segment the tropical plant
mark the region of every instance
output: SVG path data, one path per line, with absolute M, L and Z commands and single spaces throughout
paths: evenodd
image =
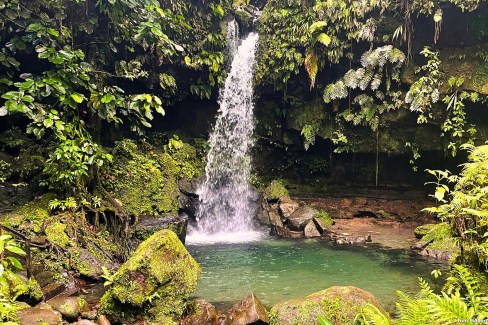
M 463 147 L 469 151 L 468 163 L 464 164 L 459 178 L 451 178 L 452 181 L 456 181 L 454 188 L 449 195 L 449 199 L 445 201 L 442 205 L 425 209 L 425 210 L 438 216 L 441 220 L 449 223 L 451 230 L 453 236 L 458 239 L 461 248 L 461 256 L 459 256 L 459 261 L 466 263 L 476 268 L 481 268 L 485 273 L 488 272 L 488 198 L 487 190 L 488 178 L 488 145 L 476 147 L 472 145 L 464 145 Z M 435 196 L 444 199 L 444 192 Z M 438 189 L 446 187 L 437 186 Z
M 18 296 L 26 292 L 28 288 L 21 279 L 13 270 L 23 270 L 22 263 L 14 256 L 12 254 L 24 256 L 25 252 L 19 246 L 16 240 L 15 240 L 9 235 L 0 235 L 0 321 L 4 322 L 15 321 L 17 308 L 14 303 Z

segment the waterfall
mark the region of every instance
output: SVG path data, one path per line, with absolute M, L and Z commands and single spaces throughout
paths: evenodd
M 227 41 L 227 48 L 229 55 L 230 58 L 233 59 L 237 51 L 239 43 L 239 27 L 235 19 L 228 21 L 227 28 L 227 33 L 226 37 Z
M 231 68 L 220 94 L 219 109 L 217 119 L 209 140 L 210 147 L 205 170 L 206 174 L 206 180 L 198 190 L 200 201 L 200 207 L 197 213 L 198 228 L 189 230 L 188 242 L 233 242 L 254 240 L 262 234 L 253 229 L 252 220 L 255 213 L 255 194 L 248 183 L 251 167 L 250 150 L 253 144 L 253 71 L 255 63 L 255 50 L 258 39 L 257 33 L 250 33 L 238 47 L 232 61 Z

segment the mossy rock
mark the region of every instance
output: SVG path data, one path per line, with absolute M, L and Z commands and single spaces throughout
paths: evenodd
M 366 304 L 371 304 L 375 306 L 386 315 L 388 315 L 385 310 L 381 307 L 377 299 L 369 292 L 359 288 L 350 286 L 343 287 L 335 286 L 312 294 L 300 299 L 296 299 L 275 305 L 270 312 L 270 325 L 314 325 L 318 324 L 318 317 L 321 316 L 329 320 L 334 324 L 354 324 L 354 320 L 356 316 Z
M 68 296 L 62 295 L 47 301 L 47 304 L 51 306 L 55 310 L 61 313 L 63 317 L 69 320 L 76 320 L 80 314 L 84 311 L 88 310 L 88 306 L 87 302 L 83 299 L 79 297 L 73 296 Z
M 158 150 L 147 142 L 140 145 L 133 141 L 127 139 L 117 143 L 114 149 L 114 163 L 109 173 L 102 177 L 103 185 L 121 202 L 122 206 L 130 215 L 137 216 L 175 215 L 178 211 L 178 197 L 180 193 L 178 187 L 178 180 L 186 178 L 190 179 L 198 175 L 203 168 L 199 159 L 195 148 L 188 144 L 174 139 L 170 140 L 173 145 L 165 146 L 164 150 Z
M 48 238 L 49 242 L 62 248 L 65 248 L 71 245 L 71 241 L 66 232 L 67 225 L 62 223 L 58 221 L 55 221 L 47 226 L 44 232 Z
M 170 318 L 175 321 L 179 319 L 185 310 L 187 300 L 195 288 L 201 269 L 197 262 L 192 258 L 174 232 L 165 229 L 154 234 L 140 245 L 125 264 L 113 275 L 111 287 L 102 298 L 101 302 L 100 313 L 107 316 L 114 321 L 126 321 L 141 317 L 148 321 L 159 321 Z
M 458 253 L 459 249 L 454 238 L 451 235 L 451 230 L 449 224 L 442 222 L 437 224 L 431 225 L 427 232 L 423 236 L 420 241 L 425 247 L 421 253 L 423 255 L 431 256 L 440 259 L 449 259 Z
M 328 211 L 323 210 L 319 210 L 315 213 L 314 218 L 316 219 L 320 219 L 323 223 L 325 226 L 330 227 L 334 224 L 334 222 L 333 220 L 327 212 Z
M 264 198 L 268 201 L 275 201 L 279 200 L 284 197 L 288 197 L 289 193 L 285 186 L 284 187 L 283 183 L 278 180 L 273 180 L 270 184 L 265 190 L 263 194 Z
M 415 228 L 414 233 L 416 237 L 416 238 L 420 239 L 426 235 L 431 229 L 437 225 L 435 224 L 424 224 L 426 225 L 422 225 Z
M 41 232 L 42 226 L 45 220 L 50 216 L 51 212 L 49 208 L 49 202 L 55 197 L 54 194 L 48 193 L 20 207 L 13 211 L 6 214 L 0 218 L 1 223 L 7 226 L 12 227 L 24 232 L 28 232 L 31 234 L 37 234 Z

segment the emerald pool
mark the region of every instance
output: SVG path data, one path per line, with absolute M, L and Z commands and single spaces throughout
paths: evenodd
M 375 244 L 355 246 L 351 245 L 336 245 L 324 239 L 285 239 L 265 238 L 258 241 L 243 243 L 188 244 L 187 249 L 204 269 L 193 297 L 207 300 L 218 306 L 226 307 L 239 300 L 247 293 L 253 291 L 268 308 L 276 303 L 300 297 L 336 285 L 343 286 L 350 285 L 360 287 L 373 293 L 386 309 L 393 311 L 396 297 L 395 290 L 413 293 L 418 292 L 418 276 L 422 277 L 435 285 L 435 281 L 430 274 L 433 269 L 447 269 L 446 265 L 420 256 L 406 249 L 391 249 Z

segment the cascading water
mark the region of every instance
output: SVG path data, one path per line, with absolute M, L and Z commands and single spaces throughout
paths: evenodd
M 239 242 L 255 240 L 260 237 L 261 233 L 253 229 L 252 220 L 255 213 L 255 194 L 248 183 L 251 167 L 250 149 L 253 143 L 252 137 L 253 131 L 253 72 L 255 61 L 255 50 L 258 39 L 257 33 L 250 33 L 242 42 L 237 49 L 232 62 L 231 68 L 220 95 L 220 107 L 215 125 L 210 137 L 210 149 L 208 153 L 206 169 L 206 181 L 199 189 L 200 207 L 197 213 L 198 227 L 190 230 L 187 238 L 187 242 Z
M 227 33 L 226 37 L 227 41 L 227 48 L 229 55 L 230 58 L 233 59 L 237 51 L 239 43 L 239 28 L 237 23 L 235 19 L 228 21 L 227 29 Z

